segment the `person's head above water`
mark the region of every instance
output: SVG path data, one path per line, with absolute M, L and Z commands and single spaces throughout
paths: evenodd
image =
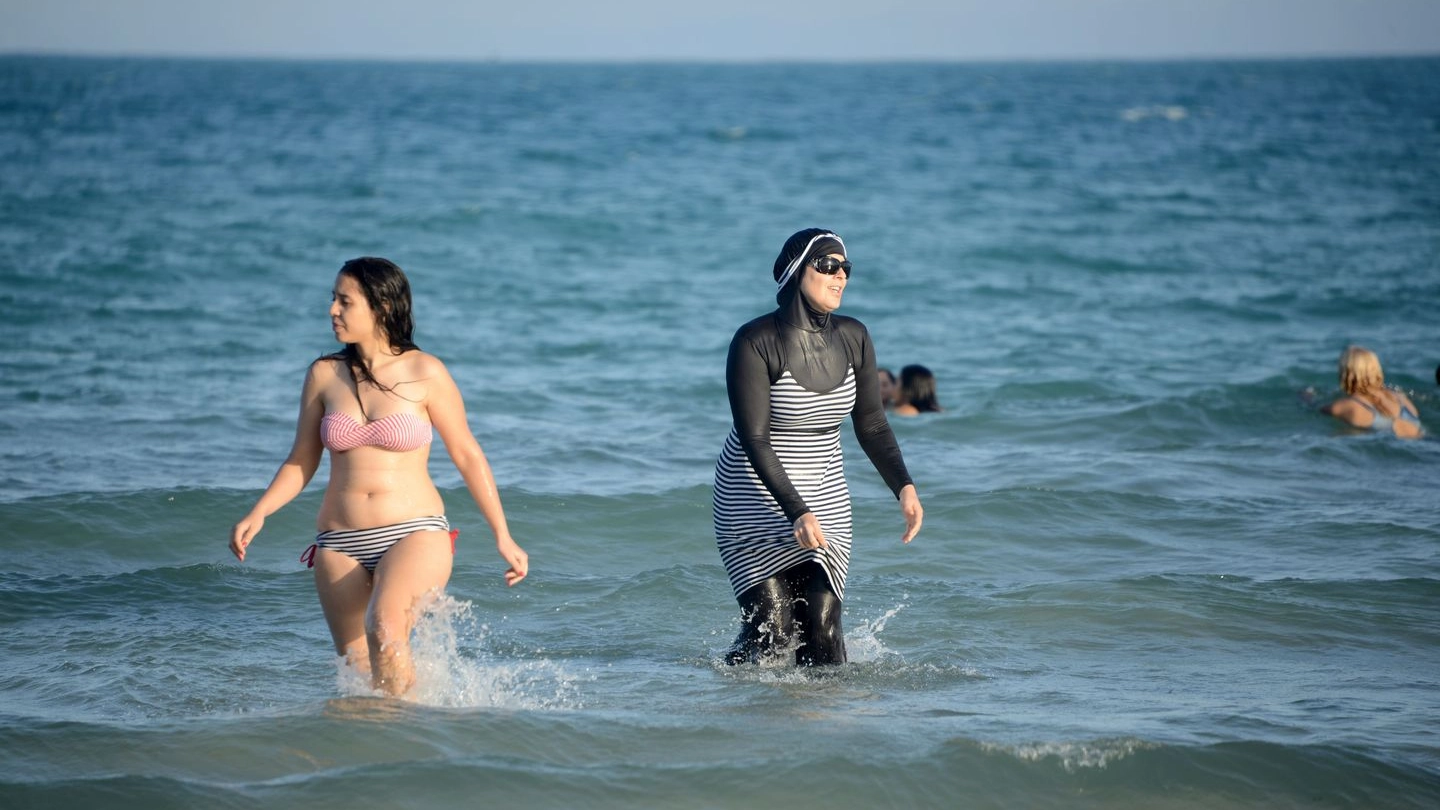
M 812 309 L 826 314 L 838 308 L 843 291 L 849 280 L 850 272 L 845 246 L 840 236 L 827 229 L 811 228 L 795 232 L 785 243 L 775 260 L 773 276 L 778 286 L 776 297 L 777 304 L 784 307 L 793 301 L 797 291 L 802 292 L 806 301 Z
M 396 264 L 384 258 L 372 257 L 362 257 L 346 261 L 337 275 L 336 292 L 340 293 L 345 280 L 351 281 L 367 303 L 377 332 L 392 349 L 402 351 L 416 348 L 413 339 L 414 323 L 411 291 L 408 278 Z
M 1355 345 L 1350 345 L 1342 353 L 1338 362 L 1338 375 L 1341 388 L 1346 395 L 1353 395 L 1378 390 L 1384 387 L 1383 370 L 1376 354 L 1368 349 Z
M 898 391 L 897 377 L 887 368 L 877 368 L 878 380 L 882 404 L 888 408 L 894 404 Z
M 901 368 L 899 400 L 921 412 L 937 412 L 942 410 L 938 400 L 936 380 L 934 374 L 924 365 L 912 364 Z

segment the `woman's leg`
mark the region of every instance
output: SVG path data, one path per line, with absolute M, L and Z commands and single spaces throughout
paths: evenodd
M 780 654 L 793 648 L 796 665 L 820 665 L 844 663 L 847 659 L 842 626 L 842 603 L 836 595 L 823 568 L 819 563 L 811 561 L 799 564 L 748 589 L 737 598 L 742 610 L 742 628 L 726 657 L 727 664 L 753 663 L 764 657 Z
M 371 665 L 364 620 L 372 589 L 372 575 L 356 559 L 337 551 L 317 547 L 314 557 L 314 577 L 317 593 L 337 654 L 345 657 L 349 666 L 364 674 L 371 674 Z
M 808 666 L 846 663 L 847 658 L 842 627 L 842 602 L 836 595 L 822 566 L 815 562 L 806 562 L 785 572 L 791 579 L 791 590 L 802 594 L 795 609 L 796 619 L 801 646 L 796 650 L 796 664 Z
M 794 642 L 794 599 L 782 574 L 767 579 L 743 592 L 737 599 L 742 611 L 742 628 L 726 656 L 727 664 L 755 663 L 791 648 Z
M 373 590 L 364 619 L 364 631 L 367 639 L 375 687 L 392 695 L 405 694 L 414 684 L 414 669 L 410 651 L 410 635 L 419 614 L 444 588 L 451 574 L 453 559 L 450 537 L 447 532 L 426 530 L 413 533 L 396 542 L 384 555 L 376 567 Z

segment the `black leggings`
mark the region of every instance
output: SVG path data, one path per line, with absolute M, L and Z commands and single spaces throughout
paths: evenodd
M 847 660 L 841 623 L 842 603 L 832 590 L 827 576 L 818 562 L 809 561 L 790 568 L 748 589 L 739 596 L 743 625 L 726 658 L 728 664 L 752 663 L 793 650 L 796 665 L 840 664 Z

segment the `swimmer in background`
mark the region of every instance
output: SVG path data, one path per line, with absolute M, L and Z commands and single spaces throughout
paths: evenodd
M 406 693 L 416 681 L 409 639 L 417 617 L 444 590 L 452 571 L 455 537 L 444 514 L 445 504 L 427 469 L 433 431 L 437 433 L 495 537 L 498 551 L 509 567 L 504 579 L 512 586 L 526 577 L 528 556 L 510 536 L 490 466 L 468 426 L 461 392 L 441 361 L 414 345 L 410 284 L 400 268 L 386 259 L 366 257 L 346 262 L 335 279 L 329 313 L 332 330 L 344 349 L 313 361 L 305 375 L 293 448 L 260 498 L 232 530 L 229 548 L 242 563 L 266 519 L 300 494 L 315 473 L 325 450 L 330 452 L 329 478 L 317 520 L 317 539 L 301 558 L 313 567 L 316 591 L 337 652 L 353 670 L 370 675 L 374 688 L 394 696 Z
M 900 387 L 893 413 L 899 416 L 914 416 L 926 412 L 939 412 L 944 411 L 938 401 L 935 377 L 929 369 L 921 365 L 908 365 L 902 368 L 900 378 Z
M 888 410 L 894 407 L 898 390 L 896 376 L 887 368 L 877 368 L 877 372 L 881 398 L 883 407 Z M 1437 370 L 1437 377 L 1440 377 L 1440 370 Z
M 1406 394 L 1387 386 L 1384 381 L 1383 370 L 1375 353 L 1362 347 L 1351 345 L 1342 352 L 1338 365 L 1339 382 L 1344 395 L 1319 410 L 1354 427 L 1392 433 L 1401 438 L 1418 438 L 1424 435 L 1417 408 Z

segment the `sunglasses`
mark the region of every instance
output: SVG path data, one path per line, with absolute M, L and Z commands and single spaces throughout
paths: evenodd
M 813 261 L 811 266 L 818 272 L 827 275 L 834 275 L 840 271 L 843 270 L 847 279 L 851 277 L 852 273 L 852 263 L 847 260 L 838 260 L 829 256 L 824 256 Z

